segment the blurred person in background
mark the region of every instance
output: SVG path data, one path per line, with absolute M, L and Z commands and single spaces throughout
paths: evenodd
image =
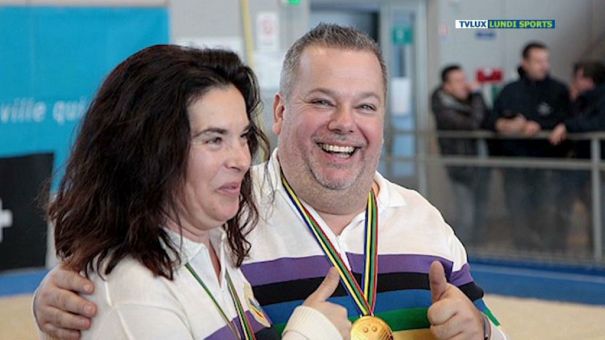
M 561 158 L 566 156 L 568 148 L 563 145 L 553 146 L 545 139 L 530 139 L 541 131 L 550 130 L 570 116 L 570 108 L 569 91 L 564 84 L 550 76 L 550 57 L 548 48 L 540 42 L 532 42 L 523 47 L 521 64 L 518 69 L 519 79 L 506 85 L 496 99 L 487 126 L 501 135 L 519 137 L 518 139 L 504 139 L 498 141 L 498 150 L 502 156 L 530 158 Z M 570 208 L 564 197 L 563 183 L 565 172 L 560 170 L 510 167 L 502 169 L 505 197 L 511 220 L 510 226 L 514 243 L 517 249 L 526 250 L 558 251 L 563 250 L 566 240 L 567 221 L 566 217 Z
M 434 91 L 431 97 L 431 105 L 438 131 L 471 131 L 481 129 L 488 114 L 488 109 L 481 93 L 479 83 L 468 81 L 460 65 L 448 65 L 441 70 L 441 83 Z M 485 219 L 489 174 L 488 169 L 479 167 L 467 166 L 447 166 L 446 170 L 455 196 L 455 218 L 452 225 L 459 238 L 466 244 L 474 244 L 478 241 L 484 240 L 485 232 Z M 479 152 L 478 140 L 471 138 L 448 138 L 440 137 L 438 141 L 441 153 L 445 155 L 477 156 Z
M 568 133 L 600 132 L 605 131 L 605 64 L 599 61 L 584 61 L 574 64 L 574 75 L 572 85 L 574 96 L 572 105 L 573 116 L 558 124 L 551 133 L 549 139 L 553 145 L 558 145 L 566 140 Z M 574 171 L 567 179 L 566 183 L 571 201 L 579 200 L 590 212 L 593 205 L 592 200 L 591 173 L 587 171 Z M 587 140 L 574 140 L 572 157 L 582 159 L 591 159 L 591 142 Z M 605 141 L 601 141 L 600 145 L 601 151 L 601 159 L 605 159 Z M 605 190 L 605 185 L 601 184 L 601 205 L 603 206 Z M 592 244 L 592 229 L 588 229 L 587 234 L 590 247 Z M 588 213 L 589 220 L 592 220 L 592 214 Z

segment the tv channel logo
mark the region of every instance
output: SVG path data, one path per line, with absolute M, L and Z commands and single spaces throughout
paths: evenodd
M 455 28 L 458 29 L 555 29 L 555 19 L 460 19 L 455 21 Z

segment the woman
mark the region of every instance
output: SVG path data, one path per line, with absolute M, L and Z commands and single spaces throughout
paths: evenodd
M 86 273 L 98 287 L 92 299 L 100 309 L 91 329 L 82 333 L 83 339 L 197 339 L 202 338 L 243 339 L 275 336 L 269 321 L 254 299 L 250 286 L 238 268 L 250 247 L 244 236 L 257 219 L 257 210 L 253 201 L 249 169 L 252 157 L 261 148 L 266 148 L 266 139 L 253 119 L 259 105 L 259 94 L 254 74 L 233 53 L 219 50 L 199 50 L 159 44 L 145 49 L 130 57 L 114 69 L 103 84 L 87 112 L 55 200 L 49 205 L 49 217 L 54 224 L 57 253 L 66 265 Z M 299 321 L 325 328 L 326 337 L 341 337 L 334 324 L 346 323 L 346 312 L 326 307 L 323 297 L 337 286 L 338 276 L 331 273 L 320 291 L 304 303 L 323 311 L 303 306 L 291 319 L 284 338 L 306 338 L 306 331 Z

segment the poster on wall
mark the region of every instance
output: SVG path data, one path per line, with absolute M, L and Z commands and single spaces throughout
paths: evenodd
M 149 45 L 169 42 L 168 15 L 166 8 L 143 7 L 139 8 L 9 6 L 0 6 L 0 87 L 0 156 L 11 156 L 39 152 L 51 152 L 55 154 L 54 164 L 59 174 L 54 182 L 55 187 L 61 172 L 61 167 L 65 162 L 79 122 L 95 92 L 106 75 L 120 62 L 133 53 Z
M 167 7 L 82 7 L 14 6 L 2 5 L 0 9 L 0 237 L 0 271 L 17 268 L 43 266 L 46 257 L 47 225 L 39 209 L 40 203 L 35 200 L 41 189 L 41 184 L 53 174 L 50 191 L 56 190 L 80 121 L 99 86 L 108 73 L 119 63 L 134 52 L 151 45 L 169 42 L 169 21 Z

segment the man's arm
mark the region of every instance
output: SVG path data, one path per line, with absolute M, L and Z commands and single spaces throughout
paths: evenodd
M 49 272 L 39 286 L 34 296 L 33 306 L 35 319 L 39 329 L 48 335 L 63 339 L 79 339 L 81 330 L 89 329 L 91 324 L 91 319 L 96 313 L 96 305 L 82 297 L 78 294 L 91 294 L 94 290 L 94 286 L 92 282 L 74 271 L 68 270 L 61 266 L 58 266 Z
M 506 135 L 517 135 L 524 134 L 528 121 L 522 115 L 518 115 L 513 118 L 498 118 L 495 122 L 495 130 L 499 133 Z
M 445 130 L 474 130 L 480 127 L 483 121 L 485 112 L 477 105 L 473 106 L 473 111 L 471 115 L 466 115 L 458 113 L 455 109 L 445 104 L 443 98 L 441 98 L 441 92 L 435 91 L 431 100 L 431 108 L 435 116 L 438 128 Z

